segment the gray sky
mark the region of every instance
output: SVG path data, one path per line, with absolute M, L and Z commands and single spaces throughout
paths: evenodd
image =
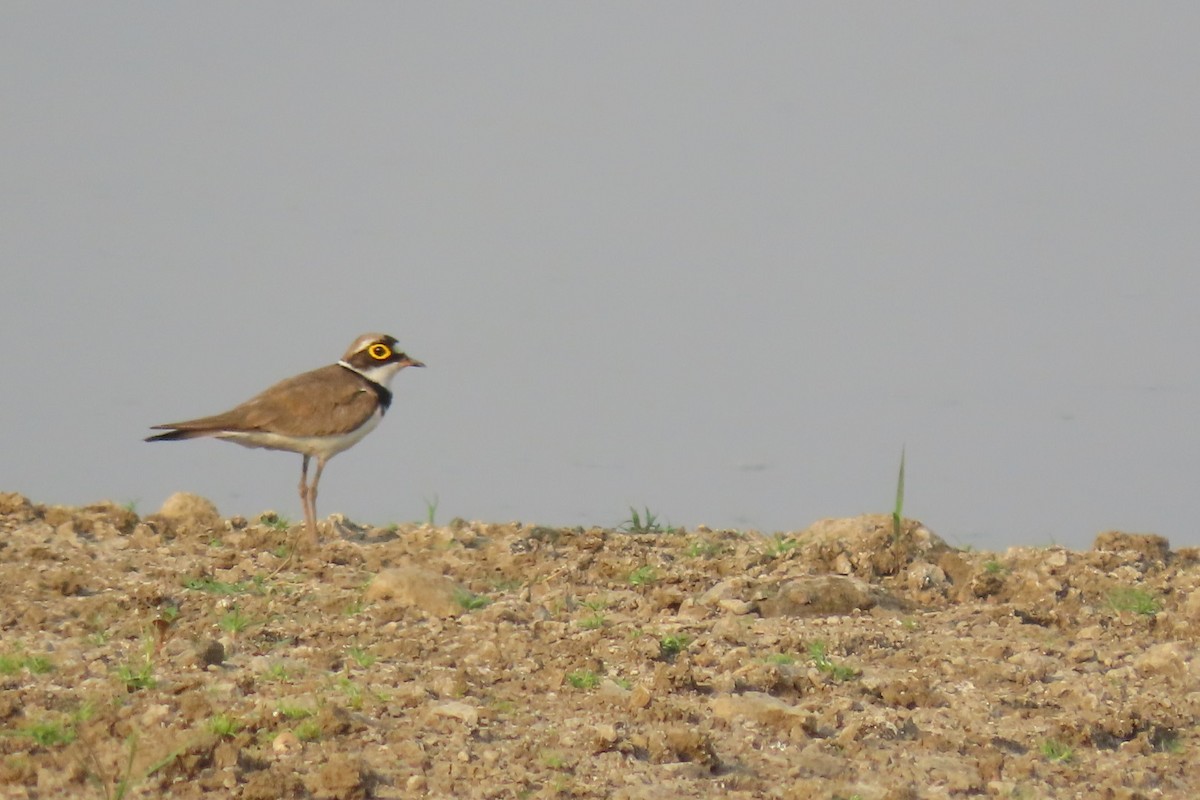
M 430 367 L 398 376 L 394 409 L 374 434 L 330 463 L 318 510 L 378 523 L 424 517 L 424 498 L 440 497 L 439 515 L 558 524 L 616 524 L 643 504 L 675 523 L 796 530 L 821 517 L 890 510 L 901 445 L 908 450 L 908 511 L 951 541 L 996 549 L 1016 543 L 1086 545 L 1102 529 L 1155 530 L 1179 545 L 1200 543 L 1192 506 L 1200 476 L 1199 341 L 1200 5 L 1110 3 L 551 3 L 287 4 L 7 4 L 0 27 L 1 329 L 5 361 L 0 486 L 52 504 L 137 499 L 145 512 L 181 488 L 210 496 L 227 515 L 276 508 L 297 518 L 299 457 L 210 442 L 144 445 L 147 425 L 221 411 L 282 377 L 334 361 L 359 332 L 385 330 Z

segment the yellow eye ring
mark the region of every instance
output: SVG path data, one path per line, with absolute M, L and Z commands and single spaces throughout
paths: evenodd
M 385 360 L 391 357 L 393 351 L 386 344 L 376 343 L 370 346 L 367 350 L 368 354 L 374 359 L 380 361 Z

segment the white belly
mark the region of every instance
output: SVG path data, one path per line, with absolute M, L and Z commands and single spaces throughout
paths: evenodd
M 217 438 L 231 441 L 250 448 L 263 448 L 295 452 L 324 459 L 330 458 L 354 445 L 374 429 L 383 417 L 378 409 L 362 426 L 348 433 L 328 436 L 290 436 L 267 432 L 227 432 L 216 434 Z

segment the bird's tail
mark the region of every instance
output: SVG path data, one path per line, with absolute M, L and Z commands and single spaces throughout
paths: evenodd
M 195 430 L 173 429 L 166 432 L 145 438 L 145 442 L 183 440 L 211 435 L 214 432 L 207 430 Z

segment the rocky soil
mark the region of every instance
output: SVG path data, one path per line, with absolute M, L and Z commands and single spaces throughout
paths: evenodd
M 956 797 L 1200 798 L 1200 552 L 1151 535 L 1104 533 L 1088 552 L 1024 548 L 995 553 L 956 551 L 914 520 L 896 535 L 887 516 L 827 520 L 785 537 L 703 529 L 641 532 L 468 522 L 380 529 L 329 519 L 320 546 L 286 556 L 298 533 L 275 519 L 222 519 L 206 500 L 178 495 L 148 517 L 106 502 L 79 509 L 38 505 L 17 494 L 0 495 L 0 798 L 647 798 L 697 797 L 890 799 Z

